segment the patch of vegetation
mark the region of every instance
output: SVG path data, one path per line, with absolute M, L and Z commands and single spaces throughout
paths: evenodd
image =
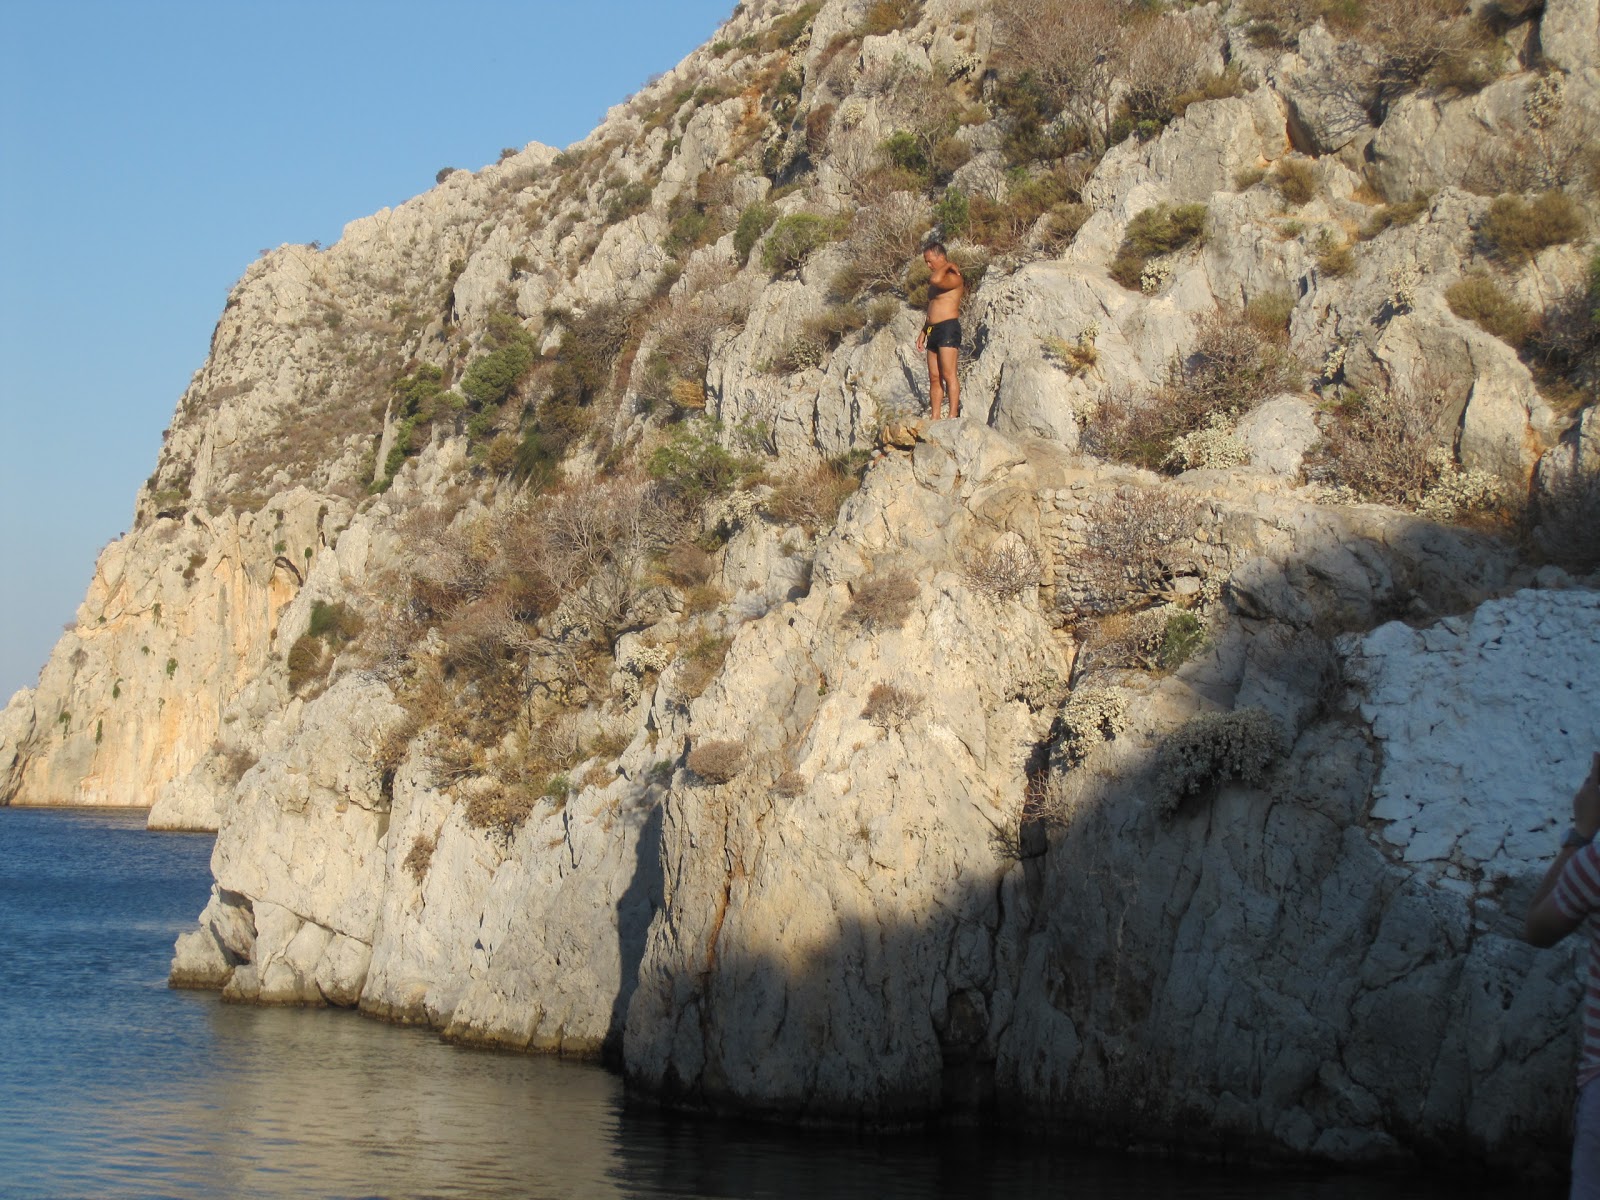
M 1131 220 L 1110 269 L 1111 278 L 1133 290 L 1140 290 L 1145 269 L 1151 258 L 1173 253 L 1191 245 L 1203 245 L 1208 208 L 1202 204 L 1175 206 L 1163 204 L 1142 211 Z
M 813 252 L 822 246 L 841 237 L 845 232 L 839 219 L 808 213 L 793 213 L 778 219 L 767 236 L 762 253 L 762 264 L 770 274 L 777 275 L 800 268 Z
M 923 697 L 914 691 L 889 683 L 879 683 L 872 686 L 860 716 L 885 732 L 900 729 L 916 716 L 922 704 Z
M 1286 158 L 1279 161 L 1274 171 L 1272 180 L 1274 188 L 1286 203 L 1298 207 L 1308 203 L 1315 194 L 1317 179 L 1316 169 L 1309 160 L 1295 158 Z
M 1401 227 L 1413 223 L 1431 208 L 1433 198 L 1431 193 L 1418 192 L 1408 200 L 1383 206 L 1373 213 L 1362 230 L 1361 236 L 1365 241 L 1375 238 L 1390 228 Z
M 908 572 L 899 570 L 886 573 L 872 575 L 856 582 L 852 587 L 852 601 L 845 615 L 847 620 L 878 630 L 900 628 L 909 616 L 913 604 L 920 594 L 920 586 Z
M 1234 420 L 1276 394 L 1297 390 L 1304 381 L 1303 368 L 1287 347 L 1283 329 L 1265 333 L 1260 324 L 1242 314 L 1220 314 L 1203 322 L 1192 354 L 1169 364 L 1167 382 L 1153 395 L 1112 389 L 1101 396 L 1094 420 L 1085 427 L 1085 448 L 1100 456 L 1157 470 L 1171 467 L 1174 443 L 1214 425 L 1218 418 Z
M 1278 722 L 1262 708 L 1252 707 L 1231 712 L 1204 714 L 1193 719 L 1165 739 L 1157 756 L 1156 773 L 1162 815 L 1174 816 L 1188 799 L 1232 780 L 1251 787 L 1259 786 L 1290 747 Z
M 696 507 L 733 490 L 750 468 L 748 463 L 728 450 L 720 441 L 721 423 L 702 418 L 677 426 L 668 441 L 655 449 L 647 461 L 647 469 L 651 477 L 684 502 Z
M 1529 261 L 1540 251 L 1550 246 L 1575 241 L 1583 235 L 1586 224 L 1581 208 L 1564 192 L 1552 189 L 1529 202 L 1516 194 L 1498 197 L 1478 227 L 1478 235 L 1486 254 L 1491 258 L 1510 266 L 1517 266 Z
M 747 756 L 742 743 L 729 740 L 708 740 L 695 746 L 689 753 L 686 759 L 687 768 L 701 779 L 712 784 L 725 784 L 735 778 L 745 767 Z
M 787 525 L 799 525 L 813 535 L 832 524 L 845 500 L 860 488 L 860 477 L 839 463 L 830 461 L 819 464 L 807 472 L 785 477 L 777 481 L 767 504 L 767 511 L 774 520 Z
M 1454 315 L 1472 321 L 1485 331 L 1520 350 L 1527 342 L 1533 323 L 1533 314 L 1500 285 L 1487 271 L 1476 271 L 1460 279 L 1446 290 L 1446 299 Z
M 758 202 L 746 206 L 741 212 L 734 232 L 734 246 L 736 255 L 741 265 L 747 263 L 755 245 L 773 224 L 777 217 L 776 209 L 770 205 Z

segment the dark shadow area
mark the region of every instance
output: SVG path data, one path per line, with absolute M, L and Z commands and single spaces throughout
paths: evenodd
M 619 991 L 612 1007 L 612 1016 L 602 1049 L 602 1061 L 615 1071 L 622 1068 L 623 1039 L 628 1009 L 637 985 L 651 922 L 663 904 L 663 880 L 661 866 L 662 810 L 658 800 L 652 806 L 638 837 L 635 870 L 629 885 L 618 901 L 616 913 L 621 970 Z

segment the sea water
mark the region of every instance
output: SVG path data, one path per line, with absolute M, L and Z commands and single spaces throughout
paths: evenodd
M 223 1006 L 214 994 L 171 991 L 164 983 L 174 938 L 195 921 L 209 890 L 210 837 L 146 833 L 140 813 L 0 809 L 0 1197 L 381 1197 L 902 1198 L 1082 1199 L 1279 1197 L 1327 1200 L 1439 1198 L 1459 1192 L 1418 1179 L 1234 1172 L 1088 1153 L 991 1132 L 956 1130 L 933 1136 L 878 1137 L 790 1130 L 666 1114 L 646 1103 L 627 1104 L 620 1079 L 596 1066 L 448 1046 L 428 1031 L 392 1027 L 344 1012 Z

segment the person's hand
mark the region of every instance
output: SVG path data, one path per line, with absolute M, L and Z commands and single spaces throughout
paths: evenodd
M 918 336 L 916 343 L 916 348 L 919 353 L 925 352 L 927 337 L 925 332 Z
M 1575 794 L 1573 802 L 1573 812 L 1574 826 L 1580 835 L 1593 838 L 1600 830 L 1600 752 L 1596 752 L 1593 757 L 1590 771 Z

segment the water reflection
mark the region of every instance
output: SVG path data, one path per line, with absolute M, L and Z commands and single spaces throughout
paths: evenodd
M 1441 1198 L 1459 1188 L 1425 1187 L 1421 1181 L 1229 1173 L 1086 1154 L 970 1130 L 910 1138 L 850 1136 L 676 1117 L 625 1101 L 620 1080 L 592 1066 L 448 1047 L 427 1031 L 388 1027 L 347 1013 L 226 1007 L 209 994 L 175 993 L 163 987 L 172 940 L 205 902 L 209 840 L 146 835 L 135 817 L 0 811 L 0 1068 L 0 1194 L 9 1196 L 686 1198 L 1031 1199 L 1306 1197 L 1321 1200 Z

